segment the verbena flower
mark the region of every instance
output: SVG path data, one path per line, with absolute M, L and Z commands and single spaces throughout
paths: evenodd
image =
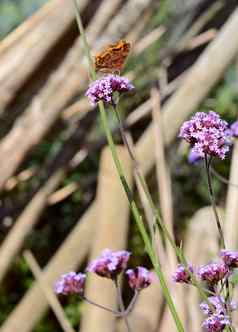
M 202 326 L 203 327 L 209 332 L 219 332 L 224 331 L 224 330 L 226 327 L 231 325 L 231 323 L 229 317 L 225 315 L 215 314 L 213 314 L 203 321 Z
M 201 159 L 201 156 L 199 155 L 191 149 L 188 156 L 188 160 L 190 164 L 194 164 L 198 163 Z
M 225 250 L 221 250 L 220 255 L 224 263 L 230 268 L 237 268 L 238 266 L 238 251 Z
M 228 274 L 229 270 L 227 266 L 222 262 L 217 262 L 219 263 L 214 262 L 203 266 L 199 268 L 198 272 L 198 276 L 199 276 L 201 280 L 205 281 L 212 284 L 216 283 L 224 278 Z
M 126 276 L 130 287 L 134 290 L 141 290 L 148 287 L 152 282 L 153 280 L 153 276 L 151 272 L 145 268 L 140 266 L 133 269 L 128 269 L 126 272 Z
M 212 296 L 207 298 L 209 302 L 212 306 L 214 310 L 214 313 L 219 314 L 225 315 L 227 314 L 227 310 L 229 311 L 233 311 L 237 309 L 237 306 L 235 302 L 234 301 L 230 301 L 230 302 L 228 305 L 225 301 L 224 297 L 220 296 Z M 209 303 L 203 302 L 200 305 L 200 307 L 204 314 L 211 315 L 213 314 L 213 312 L 208 304 Z
M 232 136 L 237 137 L 238 137 L 238 121 L 235 121 L 231 126 L 231 128 L 230 126 Z
M 216 156 L 224 160 L 226 154 L 229 150 L 231 135 L 227 122 L 221 119 L 217 113 L 210 111 L 209 113 L 197 112 L 189 121 L 185 121 L 182 126 L 180 130 L 179 137 L 184 139 L 191 144 L 192 151 L 198 155 L 202 158 L 204 158 L 205 154 L 212 156 Z
M 103 77 L 91 83 L 88 88 L 85 95 L 89 98 L 89 100 L 92 105 L 96 105 L 99 101 L 102 101 L 108 104 L 112 104 L 113 102 L 113 94 L 116 92 L 120 94 L 126 92 L 130 91 L 135 88 L 134 87 L 129 81 L 127 78 L 116 75 L 114 75 L 110 74 L 110 75 L 103 76 Z
M 57 282 L 56 281 L 55 288 L 55 292 L 58 294 L 68 295 L 73 294 L 83 294 L 86 279 L 86 275 L 82 273 L 68 272 L 70 273 L 63 274 Z
M 112 251 L 108 249 L 105 249 L 102 253 L 100 257 L 91 262 L 87 269 L 87 271 L 96 273 L 98 275 L 104 277 L 113 279 L 120 273 L 124 270 L 126 269 L 128 261 L 130 256 L 130 252 L 122 250 L 123 251 Z
M 180 264 L 177 269 L 175 273 L 174 273 L 172 277 L 173 281 L 180 283 L 189 283 L 191 282 L 191 278 L 190 274 L 187 269 L 186 269 L 184 265 Z M 189 270 L 192 274 L 193 272 L 193 268 L 190 264 L 189 269 Z

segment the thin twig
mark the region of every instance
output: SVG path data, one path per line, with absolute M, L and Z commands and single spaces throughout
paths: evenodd
M 208 157 L 206 153 L 205 155 L 205 166 L 207 177 L 208 186 L 210 198 L 213 210 L 215 217 L 216 222 L 220 238 L 220 244 L 222 248 L 225 248 L 225 241 L 221 224 L 218 213 L 216 207 L 215 198 L 212 185 L 211 178 L 210 170 L 211 158 L 208 161 Z
M 114 281 L 117 293 L 119 307 L 121 312 L 125 312 L 125 308 L 122 297 L 121 289 L 118 278 L 117 277 Z M 125 316 L 123 316 L 124 322 L 125 320 L 125 324 L 127 328 L 127 330 L 128 332 L 132 332 L 132 331 L 129 324 L 128 318 L 125 314 Z
M 97 303 L 89 299 L 85 296 L 81 296 L 82 300 L 84 300 L 86 302 L 99 308 L 109 312 L 113 314 L 118 317 L 123 316 L 124 312 L 119 312 L 109 308 L 103 305 Z

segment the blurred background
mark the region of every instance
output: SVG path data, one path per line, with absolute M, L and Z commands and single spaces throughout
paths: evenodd
M 134 253 L 129 265 L 143 264 L 151 269 L 141 238 L 133 221 L 112 164 L 97 111 L 90 106 L 84 95 L 88 82 L 87 65 L 78 35 L 73 6 L 70 0 L 0 0 L 0 153 L 1 157 L 0 170 L 0 332 L 33 332 L 74 331 L 64 327 L 51 308 L 45 290 L 40 288 L 25 253 L 31 253 L 44 273 L 44 286 L 51 289 L 60 274 L 72 270 L 84 270 L 88 260 L 110 245 L 115 249 L 127 248 Z M 210 223 L 209 198 L 203 164 L 191 165 L 188 161 L 188 146 L 177 139 L 178 128 L 184 120 L 196 111 L 214 110 L 230 123 L 237 119 L 238 101 L 238 39 L 231 32 L 238 28 L 237 0 L 206 0 L 80 0 L 79 7 L 93 55 L 110 43 L 122 38 L 132 42 L 132 49 L 123 71 L 133 82 L 136 91 L 122 97 L 119 105 L 122 118 L 135 143 L 135 150 L 156 204 L 165 207 L 165 218 L 178 243 L 183 242 L 189 254 L 200 263 L 205 263 L 214 255 L 216 235 Z M 77 332 L 81 325 L 81 331 L 125 331 L 118 321 L 107 316 L 101 316 L 82 304 L 76 297 L 60 299 L 67 320 Z M 138 331 L 167 331 L 172 324 L 159 288 L 142 298 L 132 319 Z M 232 160 L 232 151 L 226 161 L 214 161 L 214 190 L 223 215 L 227 200 L 228 182 Z M 186 309 L 181 305 L 181 315 L 187 323 L 187 331 L 200 331 L 201 315 L 198 308 L 196 296 L 191 291 Z M 159 127 L 167 137 L 157 145 L 152 143 L 154 135 L 150 122 L 156 122 L 151 113 L 153 108 L 159 115 Z M 139 191 L 135 189 L 135 197 L 150 227 L 150 217 Z M 109 112 L 109 118 L 116 142 L 122 144 L 115 117 Z M 132 185 L 132 167 L 124 150 L 120 154 Z M 115 300 L 105 283 L 102 302 L 113 304 Z M 98 289 L 99 294 L 102 285 L 91 279 L 87 291 Z M 232 190 L 233 204 L 236 208 L 237 190 L 233 185 Z M 125 285 L 124 290 L 125 302 L 129 301 L 131 294 Z M 238 233 L 233 224 L 228 227 L 227 232 Z M 164 260 L 164 270 L 175 266 Z M 160 96 L 162 111 L 159 110 L 158 92 Z M 210 45 L 215 45 L 214 51 L 210 51 Z M 169 248 L 162 250 L 167 256 Z M 171 286 L 171 292 L 178 292 Z M 237 215 L 234 207 L 233 218 Z

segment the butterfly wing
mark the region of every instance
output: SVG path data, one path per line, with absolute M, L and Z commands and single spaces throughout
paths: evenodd
M 101 52 L 96 55 L 95 58 L 95 70 L 98 71 L 105 71 L 110 72 L 117 71 L 121 71 L 121 70 L 128 55 L 131 47 L 130 43 L 127 42 L 123 40 L 121 40 L 114 44 L 110 45 L 105 49 Z

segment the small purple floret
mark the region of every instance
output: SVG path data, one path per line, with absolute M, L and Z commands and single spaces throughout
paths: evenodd
M 238 251 L 225 250 L 221 250 L 220 255 L 224 263 L 230 268 L 237 268 L 238 266 Z
M 230 128 L 232 136 L 237 137 L 238 137 L 238 121 L 235 121 L 231 126 Z
M 222 262 L 216 263 L 215 262 L 203 266 L 199 268 L 198 274 L 201 280 L 205 281 L 211 284 L 217 283 L 217 282 L 221 280 L 228 275 L 229 270 L 227 266 Z
M 210 296 L 212 297 L 208 297 L 208 301 L 209 301 L 213 308 L 215 313 L 221 315 L 226 315 L 227 313 L 227 308 L 229 311 L 233 311 L 237 309 L 237 306 L 235 302 L 234 301 L 230 301 L 229 306 L 228 305 L 225 301 L 224 297 L 220 296 Z M 202 302 L 200 305 L 200 307 L 204 314 L 208 315 L 212 315 L 213 313 L 210 307 L 207 302 Z
M 202 159 L 200 155 L 195 152 L 191 149 L 188 156 L 188 160 L 190 164 L 195 164 L 197 163 Z
M 130 252 L 124 250 L 120 251 L 112 251 L 108 249 L 105 249 L 102 253 L 100 257 L 91 262 L 87 269 L 87 271 L 96 273 L 97 275 L 108 278 L 113 279 L 124 270 L 126 269 L 129 258 L 131 254 Z
M 215 314 L 214 314 L 205 319 L 205 320 L 202 325 L 208 332 L 219 332 L 224 331 L 224 330 L 226 327 L 231 325 L 231 323 L 229 317 L 225 315 Z
M 83 294 L 86 279 L 86 275 L 82 273 L 69 272 L 61 276 L 59 280 L 56 282 L 55 287 L 55 292 L 58 294 L 68 295 L 75 294 Z
M 152 282 L 153 280 L 153 276 L 151 272 L 145 268 L 140 266 L 139 266 L 134 269 L 128 269 L 126 272 L 126 276 L 130 287 L 134 290 L 141 290 L 148 287 Z
M 186 269 L 184 265 L 180 264 L 177 269 L 175 273 L 174 273 L 172 277 L 173 281 L 180 283 L 189 283 L 191 282 L 191 278 L 190 274 L 187 269 Z M 193 268 L 190 264 L 189 269 L 189 270 L 192 274 L 193 272 Z
M 205 154 L 212 156 L 218 156 L 221 160 L 225 158 L 226 154 L 229 150 L 229 148 L 231 141 L 231 133 L 228 127 L 228 123 L 220 118 L 220 117 L 217 113 L 210 111 L 209 113 L 197 112 L 189 121 L 185 121 L 182 126 L 180 130 L 179 137 L 184 139 L 191 144 L 192 151 L 198 155 L 202 158 L 204 158 Z
M 89 98 L 89 100 L 92 105 L 96 105 L 99 101 L 103 101 L 107 104 L 112 104 L 113 102 L 113 94 L 116 92 L 121 93 L 128 92 L 134 89 L 134 87 L 129 81 L 127 78 L 116 75 L 114 75 L 110 74 L 110 75 L 103 76 L 103 77 L 91 83 L 88 88 L 85 95 Z

